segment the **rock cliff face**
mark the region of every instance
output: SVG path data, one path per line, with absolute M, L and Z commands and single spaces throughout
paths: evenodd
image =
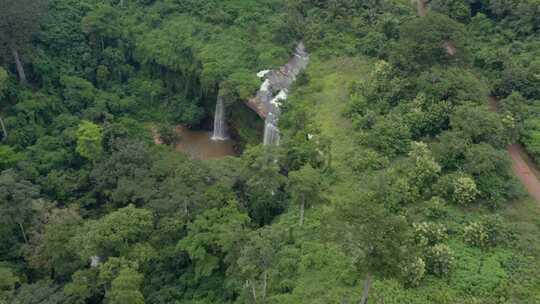
M 306 51 L 304 45 L 301 41 L 297 46 L 294 54 L 286 64 L 277 70 L 267 70 L 259 72 L 257 76 L 264 80 L 259 90 L 255 96 L 245 103 L 262 118 L 265 119 L 264 145 L 279 145 L 280 139 L 280 133 L 278 127 L 278 123 L 280 112 L 281 101 L 286 99 L 288 95 L 288 90 L 297 77 L 307 66 L 309 62 L 309 55 Z
M 245 103 L 262 118 L 266 119 L 269 113 L 273 113 L 275 117 L 279 117 L 279 101 L 286 99 L 288 90 L 297 77 L 307 66 L 309 62 L 309 55 L 306 50 L 304 45 L 301 41 L 297 46 L 294 54 L 288 62 L 288 63 L 276 70 L 268 70 L 262 71 L 257 74 L 264 81 L 256 95 Z

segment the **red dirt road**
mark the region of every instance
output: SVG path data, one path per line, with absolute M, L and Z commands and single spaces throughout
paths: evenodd
M 536 165 L 520 144 L 512 144 L 507 149 L 508 153 L 511 157 L 513 170 L 516 175 L 525 187 L 530 196 L 540 203 L 540 171 L 536 167 Z M 497 111 L 497 99 L 491 95 L 488 99 L 488 105 L 490 109 L 495 112 Z
M 540 183 L 539 179 L 540 174 L 532 160 L 526 153 L 521 145 L 517 144 L 514 144 L 508 147 L 508 152 L 512 160 L 512 164 L 513 170 L 527 190 L 530 196 L 540 203 Z

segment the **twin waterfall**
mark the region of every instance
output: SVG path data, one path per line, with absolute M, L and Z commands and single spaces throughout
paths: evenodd
M 245 103 L 261 117 L 265 119 L 264 137 L 263 141 L 264 145 L 272 145 L 276 146 L 280 144 L 280 132 L 278 128 L 278 123 L 281 110 L 281 102 L 287 99 L 290 86 L 292 85 L 296 78 L 307 66 L 309 62 L 309 55 L 306 50 L 302 41 L 297 46 L 294 54 L 288 62 L 288 63 L 276 70 L 263 70 L 256 75 L 264 81 L 254 97 Z M 225 111 L 222 98 L 218 98 L 216 106 L 213 135 L 212 140 L 227 140 L 225 117 Z
M 227 127 L 225 119 L 225 108 L 223 99 L 220 95 L 217 99 L 215 114 L 214 121 L 214 127 L 213 134 L 211 138 L 212 140 L 219 141 L 228 140 L 227 131 Z

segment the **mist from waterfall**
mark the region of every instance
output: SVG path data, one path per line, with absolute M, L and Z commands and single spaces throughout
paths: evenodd
M 212 140 L 221 141 L 226 140 L 228 139 L 227 132 L 227 128 L 225 118 L 225 107 L 222 96 L 217 98 L 215 113 L 214 122 L 214 127 L 213 134 L 211 138 Z

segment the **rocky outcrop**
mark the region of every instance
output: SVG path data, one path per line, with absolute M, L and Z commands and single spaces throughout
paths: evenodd
M 261 118 L 265 119 L 264 142 L 265 145 L 279 145 L 280 139 L 280 133 L 278 127 L 278 123 L 280 112 L 281 101 L 285 100 L 288 95 L 288 90 L 297 77 L 307 66 L 309 62 L 309 55 L 306 51 L 304 44 L 301 41 L 297 46 L 294 54 L 290 59 L 287 64 L 276 70 L 265 70 L 258 73 L 257 76 L 264 80 L 257 94 L 246 102 L 247 106 L 257 113 Z
M 264 80 L 257 94 L 246 102 L 247 106 L 257 113 L 261 118 L 266 119 L 266 118 L 270 112 L 277 114 L 280 105 L 279 101 L 286 99 L 289 88 L 296 79 L 296 78 L 307 66 L 309 62 L 309 55 L 306 50 L 304 45 L 301 41 L 297 46 L 294 54 L 290 59 L 287 64 L 276 70 L 268 70 L 262 71 L 257 74 L 260 78 Z

